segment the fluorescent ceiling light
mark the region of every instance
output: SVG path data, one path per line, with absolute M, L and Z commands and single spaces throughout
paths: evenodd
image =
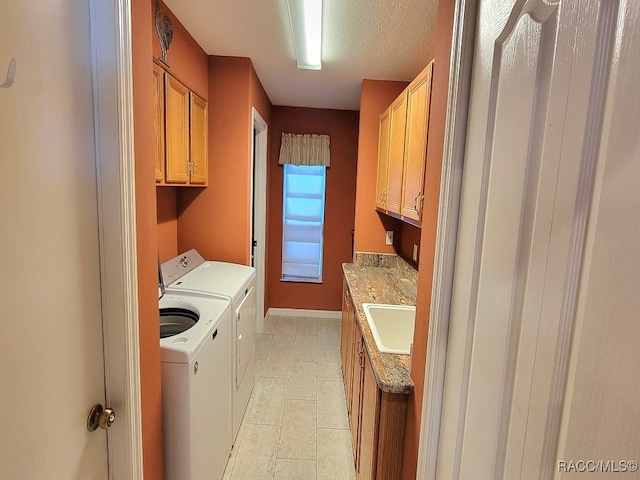
M 321 69 L 322 20 L 322 0 L 287 0 L 288 11 L 293 38 L 298 68 L 317 70 Z

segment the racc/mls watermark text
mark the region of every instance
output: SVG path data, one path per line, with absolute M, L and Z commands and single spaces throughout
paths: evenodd
M 632 473 L 638 471 L 638 463 L 634 460 L 572 460 L 559 460 L 557 466 L 558 472 L 563 473 Z

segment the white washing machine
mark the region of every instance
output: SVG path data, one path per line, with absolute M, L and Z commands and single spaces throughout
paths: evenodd
M 163 264 L 161 268 L 167 293 L 196 293 L 229 299 L 232 305 L 233 320 L 232 361 L 233 365 L 232 402 L 232 444 L 234 443 L 255 382 L 255 332 L 257 321 L 257 315 L 255 301 L 255 269 L 248 266 L 216 261 L 206 261 L 196 250 L 193 249 Z
M 229 300 L 207 296 L 165 293 L 159 300 L 160 314 L 161 377 L 162 385 L 164 461 L 165 480 L 197 480 L 206 478 L 217 480 L 222 478 L 231 448 L 232 422 L 230 417 L 232 396 L 231 380 L 231 346 L 232 312 Z

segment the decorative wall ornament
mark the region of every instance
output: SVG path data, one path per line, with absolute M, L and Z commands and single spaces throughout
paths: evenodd
M 169 66 L 166 60 L 166 54 L 172 41 L 173 33 L 172 23 L 169 17 L 167 16 L 162 17 L 161 10 L 159 2 L 156 2 L 155 13 L 155 25 L 160 43 L 162 54 L 159 60 L 168 67 Z

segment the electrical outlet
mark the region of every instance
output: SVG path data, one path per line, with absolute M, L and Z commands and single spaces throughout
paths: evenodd
M 385 241 L 386 245 L 393 245 L 393 236 L 394 232 L 392 231 L 386 231 L 386 236 Z
M 418 246 L 419 245 L 415 244 L 413 246 L 413 256 L 412 254 L 413 261 L 417 262 L 418 260 Z

